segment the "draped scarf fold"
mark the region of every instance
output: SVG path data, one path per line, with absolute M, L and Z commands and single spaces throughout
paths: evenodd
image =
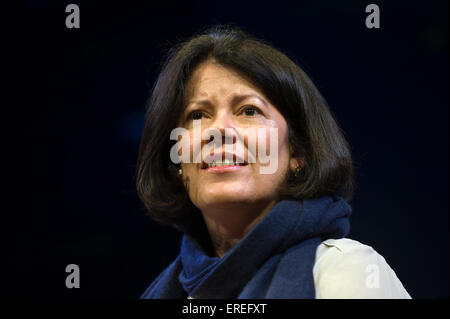
M 346 237 L 350 228 L 349 216 L 351 215 L 351 207 L 340 196 L 325 196 L 320 198 L 300 201 L 280 201 L 244 237 L 221 258 L 212 256 L 197 231 L 188 231 L 183 236 L 179 256 L 153 282 L 140 298 L 161 298 L 165 299 L 194 297 L 211 299 L 244 298 L 315 298 L 313 271 L 317 247 L 324 240 L 332 238 L 336 239 Z

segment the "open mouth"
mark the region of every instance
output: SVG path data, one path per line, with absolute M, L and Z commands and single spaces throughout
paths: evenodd
M 226 156 L 229 158 L 225 158 L 225 154 L 226 153 L 222 154 L 222 160 L 215 160 L 210 163 L 206 163 L 205 161 L 202 161 L 201 165 L 201 169 L 205 169 L 217 167 L 238 166 L 244 166 L 249 165 L 245 161 L 241 159 L 237 160 L 235 155 L 230 155 Z M 232 156 L 233 160 L 230 159 Z

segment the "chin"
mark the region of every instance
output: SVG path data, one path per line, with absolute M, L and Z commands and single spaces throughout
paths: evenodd
M 236 202 L 242 202 L 251 200 L 252 196 L 251 192 L 246 189 L 239 188 L 229 189 L 226 187 L 222 187 L 224 188 L 219 188 L 215 189 L 213 188 L 209 189 L 203 193 L 202 200 L 205 204 L 211 205 L 220 204 L 226 204 Z

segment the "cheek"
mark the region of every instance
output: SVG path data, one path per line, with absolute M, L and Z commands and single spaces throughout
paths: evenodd
M 256 128 L 257 142 L 265 143 L 263 144 L 266 145 L 266 152 L 268 153 L 270 149 L 275 151 L 279 154 L 285 152 L 285 148 L 287 148 L 288 143 L 287 124 L 283 118 L 278 118 L 274 120 L 267 121 L 266 126 Z M 260 134 L 260 130 L 264 130 L 264 134 Z
M 206 125 L 202 125 L 204 126 L 189 130 L 183 137 L 183 141 L 178 151 L 179 156 L 183 156 L 183 153 L 187 163 L 194 163 L 199 164 L 205 157 L 208 152 L 205 152 L 204 147 L 210 144 L 209 140 L 202 138 L 205 130 L 203 127 L 206 127 Z M 214 147 L 213 146 L 208 154 L 212 155 L 214 151 Z
M 269 161 L 264 163 L 260 161 L 255 165 L 252 166 L 252 172 L 251 177 L 247 179 L 247 189 L 251 189 L 254 197 L 264 197 L 268 198 L 276 195 L 276 192 L 278 188 L 284 181 L 289 168 L 289 144 L 286 130 L 282 128 L 277 128 L 277 136 L 273 135 L 270 137 L 269 128 L 266 128 L 266 138 L 261 140 L 265 142 L 267 147 L 266 148 L 267 156 L 270 157 Z
M 279 130 L 280 133 L 279 138 L 279 160 L 280 166 L 284 168 L 283 173 L 282 171 L 283 175 L 289 168 L 290 154 L 290 146 L 288 136 L 287 128 L 286 127 L 284 128 Z
M 261 151 L 262 154 L 258 153 L 258 155 L 262 155 L 266 155 L 270 160 L 278 165 L 277 174 L 283 173 L 286 166 L 289 160 L 290 155 L 288 138 L 287 129 L 284 125 L 280 125 L 280 127 L 266 127 L 264 131 L 265 131 L 265 136 L 258 133 L 258 149 L 261 145 L 259 142 L 263 143 Z M 264 154 L 264 147 L 266 154 Z
M 278 137 L 278 151 L 279 157 L 285 157 L 283 158 L 289 157 L 289 142 L 286 130 L 279 130 L 279 134 L 280 133 Z

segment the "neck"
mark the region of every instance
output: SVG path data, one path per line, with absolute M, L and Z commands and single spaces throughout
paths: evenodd
M 202 209 L 202 214 L 204 218 L 216 256 L 221 257 L 244 237 L 270 210 L 277 201 L 273 200 L 262 203 L 232 203 L 219 205 Z

